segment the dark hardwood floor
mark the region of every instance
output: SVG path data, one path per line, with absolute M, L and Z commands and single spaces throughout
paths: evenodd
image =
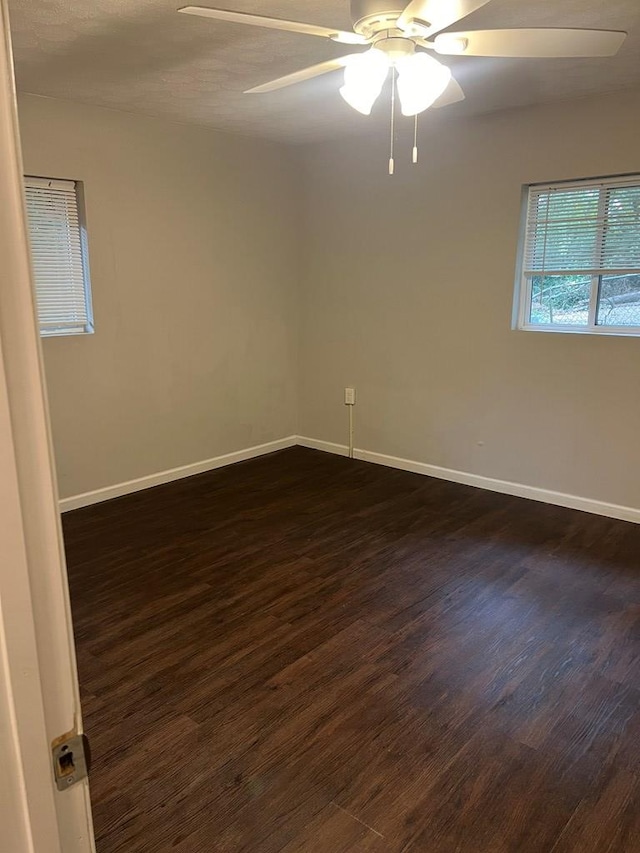
M 99 853 L 343 853 L 395 851 L 442 853 L 635 853 L 640 847 L 640 527 L 297 448 L 67 514 L 64 523 L 86 724 L 94 752 L 92 792 Z

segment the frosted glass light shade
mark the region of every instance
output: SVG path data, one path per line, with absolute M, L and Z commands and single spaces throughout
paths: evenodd
M 372 48 L 364 54 L 357 55 L 351 59 L 345 69 L 345 84 L 340 90 L 340 94 L 347 103 L 359 112 L 365 115 L 370 115 L 373 105 L 379 96 L 389 71 L 389 62 L 386 54 L 376 48 Z
M 400 100 L 402 114 L 406 116 L 413 116 L 427 109 L 442 95 L 450 81 L 451 77 L 451 70 L 425 53 L 416 53 L 397 62 L 398 76 L 398 95 Z

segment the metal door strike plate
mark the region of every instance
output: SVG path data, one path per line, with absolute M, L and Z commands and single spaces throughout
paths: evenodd
M 90 763 L 90 757 L 89 744 L 86 735 L 71 732 L 53 741 L 52 746 L 52 752 L 54 775 L 57 787 L 60 792 L 66 790 L 87 777 Z

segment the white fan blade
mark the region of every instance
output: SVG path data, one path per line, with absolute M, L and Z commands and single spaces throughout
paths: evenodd
M 368 44 L 367 39 L 357 33 L 328 28 L 322 26 L 239 12 L 198 6 L 184 6 L 176 11 L 186 14 L 254 26 L 323 37 L 346 44 Z
M 447 106 L 461 101 L 465 99 L 464 92 L 456 80 L 452 77 L 447 87 L 442 95 L 432 104 L 431 108 L 438 108 Z
M 397 23 L 399 28 L 413 34 L 424 37 L 432 35 L 465 17 L 488 3 L 490 0 L 412 0 L 404 10 Z
M 246 91 L 245 94 L 259 94 L 273 91 L 314 78 L 335 70 L 346 67 L 352 57 L 359 54 L 351 54 L 314 65 L 258 86 Z
M 436 36 L 434 44 L 435 50 L 440 54 L 449 55 L 456 54 L 460 55 L 526 58 L 595 57 L 616 55 L 626 37 L 625 32 L 581 29 L 552 29 L 538 28 L 534 29 L 489 30 L 448 33 Z

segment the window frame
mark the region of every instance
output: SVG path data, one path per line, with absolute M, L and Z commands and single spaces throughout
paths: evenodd
M 28 181 L 33 181 L 73 183 L 79 233 L 80 250 L 82 266 L 82 280 L 85 306 L 86 310 L 86 322 L 83 327 L 73 328 L 66 326 L 43 328 L 41 321 L 38 304 L 35 279 L 32 266 L 34 300 L 38 322 L 39 334 L 41 338 L 54 338 L 93 335 L 95 330 L 90 269 L 84 183 L 78 179 L 25 174 L 23 180 L 25 195 Z M 28 216 L 26 214 L 26 199 L 25 210 L 31 258 L 33 250 L 31 243 L 31 229 Z
M 640 325 L 606 325 L 597 323 L 599 299 L 602 278 L 606 277 L 602 273 L 591 275 L 588 321 L 586 325 L 548 324 L 530 322 L 532 299 L 533 277 L 527 277 L 525 273 L 525 262 L 528 246 L 527 228 L 531 193 L 542 190 L 559 188 L 564 189 L 604 185 L 608 187 L 640 184 L 640 173 L 626 173 L 616 175 L 579 179 L 573 179 L 550 182 L 541 182 L 524 185 L 522 189 L 520 223 L 516 269 L 515 293 L 512 328 L 518 331 L 546 332 L 568 334 L 640 337 Z M 602 206 L 606 197 L 604 192 L 599 200 Z M 602 230 L 598 235 L 599 242 L 603 237 Z

